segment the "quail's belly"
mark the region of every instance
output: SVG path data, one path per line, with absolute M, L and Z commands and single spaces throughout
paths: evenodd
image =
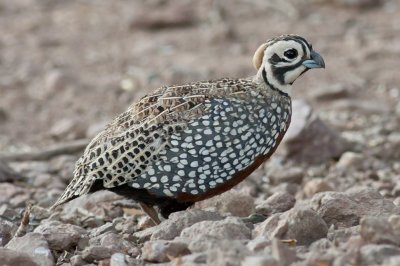
M 175 197 L 182 193 L 198 196 L 218 187 L 229 181 L 235 174 L 252 164 L 258 156 L 265 155 L 273 151 L 278 143 L 278 139 L 283 135 L 289 125 L 291 110 L 290 99 L 283 101 L 279 98 L 272 97 L 267 99 L 257 98 L 250 102 L 244 103 L 238 100 L 214 99 L 206 104 L 209 111 L 203 116 L 190 124 L 182 131 L 171 136 L 169 144 L 160 153 L 157 161 L 147 167 L 146 173 L 141 175 L 134 181 L 129 184 L 134 188 L 143 188 L 160 197 Z

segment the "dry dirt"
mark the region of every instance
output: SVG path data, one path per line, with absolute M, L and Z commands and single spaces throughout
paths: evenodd
M 33 209 L 26 239 L 7 243 L 19 224 L 24 207 L 30 202 L 44 208 L 52 204 L 65 187 L 72 174 L 74 163 L 81 151 L 38 161 L 27 160 L 7 162 L 17 173 L 0 163 L 0 246 L 8 246 L 0 251 L 0 263 L 5 257 L 12 259 L 8 249 L 27 252 L 29 263 L 76 265 L 94 264 L 129 265 L 152 263 L 227 265 L 289 265 L 317 265 L 344 265 L 349 262 L 358 265 L 378 264 L 395 265 L 400 262 L 399 210 L 400 200 L 400 74 L 400 0 L 373 1 L 361 0 L 299 0 L 165 1 L 161 0 L 113 1 L 86 0 L 75 1 L 25 0 L 0 0 L 0 157 L 17 153 L 46 150 L 54 145 L 69 144 L 77 140 L 87 141 L 134 101 L 159 86 L 224 77 L 245 77 L 255 74 L 250 58 L 260 43 L 277 35 L 292 33 L 304 36 L 325 59 L 327 69 L 309 72 L 294 84 L 294 98 L 308 102 L 313 107 L 313 117 L 320 117 L 314 125 L 327 125 L 335 137 L 348 144 L 345 148 L 319 161 L 299 158 L 286 153 L 293 150 L 289 141 L 273 159 L 238 188 L 240 202 L 235 202 L 235 196 L 225 196 L 226 206 L 216 200 L 197 207 L 211 210 L 211 214 L 195 213 L 193 219 L 177 215 L 174 219 L 183 223 L 180 232 L 174 232 L 179 239 L 154 236 L 155 232 L 133 237 L 149 224 L 141 212 L 129 207 L 112 207 L 113 195 L 98 195 L 107 202 L 97 208 L 92 206 L 97 199 L 85 199 L 51 214 L 44 209 Z M 248 215 L 247 210 L 257 211 L 269 217 L 267 221 L 254 225 L 243 223 L 235 217 Z M 306 220 L 316 228 L 313 236 L 302 235 L 293 223 Z M 209 227 L 215 228 L 215 237 L 208 236 L 194 243 L 195 235 L 203 233 Z M 274 237 L 285 239 L 298 238 L 296 247 L 276 241 Z M 49 239 L 49 235 L 64 229 L 69 238 Z M 46 249 L 41 253 L 23 246 L 22 241 Z M 309 131 L 303 133 L 316 139 L 325 137 Z M 320 150 L 316 147 L 308 150 L 316 159 Z M 311 122 L 306 122 L 297 126 L 304 130 Z M 377 221 L 364 216 L 380 216 L 382 220 Z M 230 216 L 223 220 L 217 212 Z M 308 108 L 306 103 L 300 102 L 300 108 Z M 300 141 L 300 148 L 310 144 Z M 171 230 L 167 225 L 159 230 Z M 142 243 L 151 237 L 153 242 Z

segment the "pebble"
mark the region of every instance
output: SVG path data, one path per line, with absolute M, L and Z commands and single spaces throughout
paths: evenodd
M 254 198 L 241 192 L 235 190 L 231 190 L 222 194 L 200 202 L 196 203 L 196 207 L 203 209 L 213 208 L 217 211 L 222 214 L 229 214 L 234 216 L 245 217 L 250 215 L 254 213 L 255 208 L 254 203 Z
M 157 240 L 153 241 L 147 241 L 144 245 L 142 251 L 142 256 L 145 261 L 161 263 L 159 262 L 167 262 L 174 258 L 185 255 L 190 254 L 187 244 L 182 242 L 162 240 Z
M 0 248 L 0 251 L 1 265 L 8 266 L 22 266 L 20 265 L 27 266 L 37 266 L 38 264 L 27 254 L 26 253 L 8 249 L 6 248 Z
M 295 205 L 296 201 L 295 197 L 290 194 L 286 192 L 276 192 L 267 199 L 266 200 L 259 203 L 256 207 L 256 212 L 265 216 L 269 216 L 269 215 L 277 213 L 284 212 L 290 209 Z
M 334 191 L 334 190 L 330 184 L 328 182 L 321 178 L 314 178 L 306 182 L 303 189 L 304 193 L 307 197 L 311 197 L 316 194 L 320 192 L 330 191 Z
M 288 239 L 296 239 L 299 245 L 308 245 L 317 240 L 326 237 L 328 232 L 328 228 L 324 220 L 316 212 L 309 208 L 300 206 L 297 206 L 284 213 L 278 213 L 273 215 L 263 222 L 256 225 L 253 231 L 253 237 L 263 236 L 271 238 Z

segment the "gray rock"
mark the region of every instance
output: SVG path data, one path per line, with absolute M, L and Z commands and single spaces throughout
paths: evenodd
M 400 215 L 393 215 L 391 216 L 390 216 L 388 220 L 392 227 L 395 231 L 400 232 Z
M 302 168 L 298 167 L 292 167 L 288 169 L 279 169 L 270 173 L 269 178 L 270 179 L 272 184 L 278 184 L 286 182 L 288 183 L 292 183 L 301 184 L 304 177 L 304 172 Z
M 328 182 L 321 178 L 315 178 L 306 182 L 303 189 L 304 193 L 307 197 L 310 197 L 316 194 L 316 193 L 328 191 L 332 191 L 334 190 L 330 184 Z
M 376 190 L 364 188 L 356 188 L 345 192 L 324 192 L 316 194 L 312 199 L 312 204 L 313 208 L 325 221 L 329 226 L 333 224 L 338 227 L 348 227 L 358 225 L 361 217 L 364 216 L 374 216 L 387 217 L 393 214 L 397 214 L 400 212 L 399 208 L 394 205 L 392 201 L 383 198 Z
M 283 140 L 282 147 L 284 149 L 285 157 L 300 162 L 315 164 L 325 162 L 335 158 L 339 158 L 343 152 L 349 149 L 349 144 L 333 129 L 329 127 L 311 111 L 311 107 L 303 101 L 293 101 L 293 110 L 292 121 L 287 133 Z
M 68 250 L 72 249 L 77 246 L 82 237 L 86 236 L 87 233 L 86 230 L 78 226 L 70 224 L 64 224 L 57 221 L 51 221 L 47 220 L 38 226 L 33 232 L 41 233 L 46 239 L 48 243 L 50 248 L 56 250 L 61 251 Z
M 251 215 L 254 211 L 254 198 L 250 196 L 236 190 L 230 190 L 218 196 L 196 203 L 196 206 L 199 208 L 204 209 L 212 207 L 220 213 L 225 214 L 230 214 L 234 216 L 245 217 Z
M 100 240 L 100 245 L 106 247 L 110 248 L 112 249 L 114 253 L 118 253 L 129 254 L 136 253 L 136 246 L 131 242 L 124 239 L 123 239 L 122 235 L 114 233 L 106 233 Z
M 8 266 L 22 266 L 20 265 L 27 266 L 40 266 L 40 264 L 35 263 L 31 257 L 25 253 L 12 250 L 4 248 L 0 248 L 0 251 L 1 265 Z
M 269 255 L 253 255 L 245 258 L 241 264 L 241 266 L 277 266 L 279 265 L 278 262 L 273 256 Z
M 399 256 L 400 254 L 400 248 L 392 245 L 384 245 L 370 244 L 363 246 L 360 250 L 360 265 L 385 265 L 387 264 L 383 264 L 386 259 L 387 261 L 390 257 L 395 256 Z
M 17 226 L 11 222 L 1 219 L 0 220 L 0 247 L 2 247 L 4 246 L 10 241 L 17 230 Z
M 158 240 L 153 241 L 147 241 L 144 245 L 142 249 L 142 256 L 145 261 L 154 262 L 168 262 L 172 258 L 173 258 L 190 254 L 187 244 L 183 242 L 174 241 Z
M 137 239 L 143 241 L 147 239 L 156 240 L 162 239 L 165 240 L 171 240 L 180 235 L 183 229 L 201 221 L 211 221 L 222 220 L 223 218 L 220 214 L 213 212 L 206 211 L 195 209 L 190 210 L 185 211 L 172 213 L 169 217 L 169 219 L 161 223 L 160 225 L 135 233 L 134 236 Z
M 290 209 L 294 206 L 296 201 L 294 197 L 290 194 L 286 192 L 277 192 L 264 201 L 260 202 L 256 207 L 256 212 L 263 215 L 268 216 L 272 214 L 283 212 L 284 212 Z
M 196 253 L 192 254 L 186 255 L 177 259 L 172 262 L 172 265 L 176 266 L 189 265 L 189 266 L 192 265 L 206 264 L 207 260 L 207 254 L 205 253 Z
M 272 241 L 272 254 L 279 263 L 279 265 L 290 265 L 299 259 L 297 257 L 296 254 L 296 250 L 287 246 L 288 245 L 284 244 L 279 240 L 275 238 Z
M 241 219 L 232 217 L 225 218 L 227 219 L 216 221 L 204 221 L 196 223 L 189 227 L 184 229 L 181 233 L 181 237 L 191 239 L 196 239 L 200 237 L 206 236 L 210 236 L 214 237 L 218 239 L 228 239 L 232 240 L 237 239 L 251 239 L 251 230 L 245 225 Z
M 396 231 L 389 222 L 385 218 L 377 217 L 363 217 L 360 223 L 361 227 L 360 230 L 360 234 L 365 243 L 376 244 L 387 244 L 400 246 L 400 232 Z
M 347 241 L 352 237 L 359 236 L 360 230 L 360 226 L 359 225 L 355 226 L 354 226 L 346 228 L 340 228 L 332 231 L 331 229 L 328 233 L 328 237 L 327 237 L 330 241 L 341 242 L 343 242 L 342 243 Z
M 267 247 L 271 246 L 271 242 L 272 243 L 270 239 L 264 236 L 259 236 L 249 241 L 246 246 L 252 252 L 258 252 L 263 250 Z
M 241 265 L 241 261 L 246 257 L 250 255 L 249 251 L 244 244 L 239 241 L 220 241 L 220 245 L 216 248 L 207 251 L 207 260 L 206 265 L 230 265 L 234 266 L 237 265 Z
M 314 211 L 308 208 L 300 206 L 297 206 L 284 213 L 279 213 L 272 216 L 262 223 L 256 225 L 253 231 L 253 237 L 262 236 L 271 238 L 290 239 L 296 239 L 299 245 L 308 245 L 319 239 L 327 236 L 328 228 L 323 219 Z
M 21 237 L 14 238 L 7 244 L 6 248 L 17 251 L 23 252 L 29 255 L 36 264 L 43 266 L 50 266 L 54 265 L 54 258 L 46 240 L 41 234 L 37 233 L 29 233 Z

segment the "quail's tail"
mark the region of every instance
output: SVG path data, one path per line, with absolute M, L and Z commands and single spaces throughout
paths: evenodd
M 93 183 L 87 176 L 83 175 L 79 175 L 74 177 L 62 194 L 59 198 L 50 209 L 52 210 L 58 206 L 67 202 L 82 195 L 87 194 L 90 190 L 92 183 Z

